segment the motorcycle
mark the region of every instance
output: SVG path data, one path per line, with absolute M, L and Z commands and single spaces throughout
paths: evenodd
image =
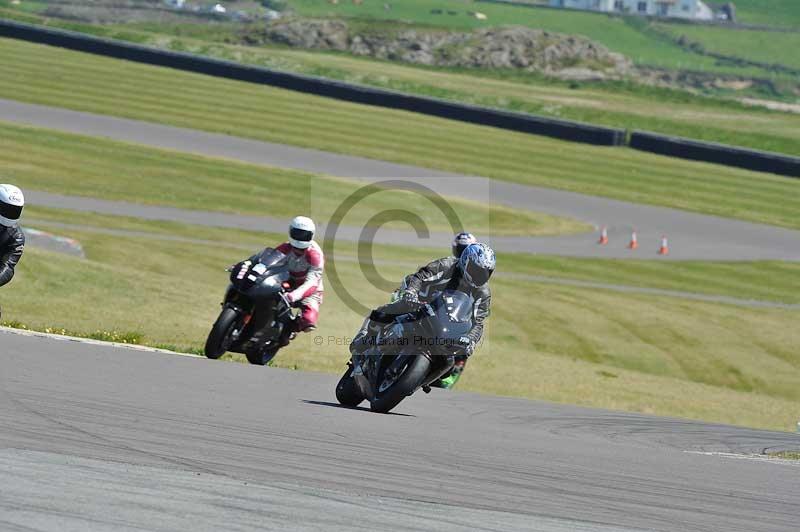
M 290 276 L 283 253 L 272 248 L 266 248 L 260 254 L 229 269 L 231 282 L 226 291 L 221 311 L 208 336 L 204 352 L 209 359 L 217 359 L 227 351 L 243 353 L 251 364 L 265 365 L 275 356 L 280 348 L 280 338 L 286 327 L 294 328 L 294 322 L 297 318 L 285 296 Z
M 383 326 L 364 351 L 351 357 L 347 370 L 337 384 L 336 397 L 340 404 L 350 407 L 356 407 L 365 399 L 370 402 L 370 409 L 374 412 L 387 413 L 403 400 L 421 388 L 426 393 L 430 392 L 430 385 L 448 373 L 453 368 L 456 355 L 463 354 L 463 348 L 459 342 L 460 338 L 468 334 L 472 326 L 474 301 L 468 294 L 454 289 L 435 293 L 429 302 L 408 306 L 408 311 L 400 314 Z

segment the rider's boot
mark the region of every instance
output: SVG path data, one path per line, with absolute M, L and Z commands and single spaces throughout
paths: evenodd
M 467 360 L 466 357 L 458 357 L 455 362 L 454 366 L 449 373 L 431 384 L 430 386 L 446 389 L 451 389 L 458 381 L 464 369 Z
M 289 343 L 297 336 L 296 323 L 293 321 L 285 324 L 278 338 L 275 343 L 271 343 L 262 349 L 261 353 L 263 364 L 266 365 L 274 358 L 279 350 L 289 345 Z
M 288 346 L 291 341 L 297 336 L 297 321 L 290 321 L 292 322 L 285 323 L 277 342 L 278 346 L 281 348 Z

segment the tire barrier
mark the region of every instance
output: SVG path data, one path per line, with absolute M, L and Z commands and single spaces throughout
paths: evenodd
M 84 52 L 220 77 L 255 83 L 362 104 L 409 111 L 454 120 L 595 145 L 616 146 L 625 144 L 625 130 L 587 124 L 483 107 L 387 90 L 242 64 L 185 53 L 163 50 L 125 42 L 101 38 L 70 31 L 48 28 L 0 19 L 0 36 L 12 38 Z
M 646 132 L 635 131 L 631 134 L 629 145 L 634 149 L 674 157 L 719 164 L 757 171 L 783 175 L 793 177 L 800 177 L 800 158 L 787 155 L 732 146 L 675 137 Z

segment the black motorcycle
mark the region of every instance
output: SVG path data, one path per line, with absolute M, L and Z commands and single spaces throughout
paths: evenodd
M 294 322 L 297 318 L 286 298 L 286 289 L 290 276 L 283 253 L 272 248 L 267 248 L 258 255 L 229 269 L 231 282 L 227 289 L 220 314 L 210 332 L 205 345 L 205 354 L 208 358 L 217 359 L 227 351 L 243 353 L 251 364 L 264 365 L 272 359 L 280 348 L 280 339 L 286 327 L 294 328 Z
M 361 354 L 352 356 L 348 368 L 336 386 L 336 398 L 344 406 L 355 407 L 365 399 L 369 400 L 372 411 L 386 413 L 421 387 L 426 393 L 430 391 L 430 385 L 445 375 L 453 368 L 455 356 L 464 353 L 458 339 L 468 334 L 472 326 L 474 300 L 466 293 L 454 289 L 436 293 L 430 302 L 407 306 L 407 312 L 400 313 L 383 326 L 376 337 L 368 339 L 368 346 Z

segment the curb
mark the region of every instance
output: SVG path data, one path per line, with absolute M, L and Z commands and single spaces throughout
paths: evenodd
M 118 348 L 144 352 L 168 354 L 196 358 L 206 358 L 199 355 L 188 353 L 182 353 L 164 349 L 155 348 L 133 344 L 129 344 L 96 340 L 92 339 L 69 336 L 8 327 L 0 326 L 0 333 L 11 334 L 30 337 L 44 338 L 61 341 L 73 342 L 97 346 Z

